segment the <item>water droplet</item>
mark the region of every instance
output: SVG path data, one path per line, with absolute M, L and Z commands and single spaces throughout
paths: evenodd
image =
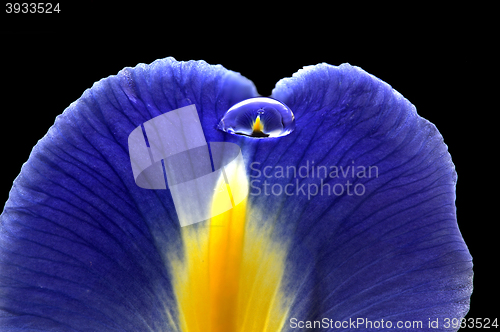
M 243 135 L 256 138 L 279 137 L 287 135 L 295 129 L 295 118 L 293 112 L 283 103 L 275 99 L 266 97 L 256 97 L 244 100 L 232 106 L 226 113 L 218 125 L 218 129 L 232 134 Z

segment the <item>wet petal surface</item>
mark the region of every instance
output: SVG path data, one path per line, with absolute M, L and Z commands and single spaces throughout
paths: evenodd
M 263 97 L 255 97 L 240 102 L 234 105 L 229 109 L 221 120 L 218 127 L 221 130 L 232 134 L 245 135 L 245 136 L 262 138 L 267 137 L 278 137 L 285 136 L 292 132 L 295 128 L 295 119 L 292 110 L 279 101 L 271 98 Z

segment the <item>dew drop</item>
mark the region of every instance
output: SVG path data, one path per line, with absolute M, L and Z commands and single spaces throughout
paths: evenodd
M 287 135 L 295 129 L 295 118 L 293 112 L 283 103 L 275 99 L 267 97 L 256 97 L 244 100 L 234 105 L 227 111 L 218 125 L 218 129 L 233 134 L 246 136 L 256 138 L 279 137 Z

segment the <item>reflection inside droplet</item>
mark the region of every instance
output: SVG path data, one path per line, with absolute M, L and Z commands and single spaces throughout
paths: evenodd
M 255 97 L 240 102 L 232 106 L 226 113 L 218 125 L 218 129 L 233 134 L 243 135 L 256 138 L 279 137 L 287 135 L 295 129 L 295 120 L 293 112 L 283 103 L 275 99 L 264 97 Z

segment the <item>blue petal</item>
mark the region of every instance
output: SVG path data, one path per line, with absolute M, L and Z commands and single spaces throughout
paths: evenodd
M 134 68 L 126 68 L 117 75 L 100 81 L 67 109 L 34 150 L 15 183 L 3 213 L 0 240 L 0 325 L 6 329 L 43 330 L 154 331 L 164 329 L 177 330 L 176 307 L 164 255 L 167 249 L 181 248 L 178 223 L 169 191 L 144 191 L 134 184 L 126 145 L 128 134 L 143 122 L 168 111 L 194 103 L 198 110 L 207 141 L 233 141 L 240 145 L 252 179 L 262 194 L 250 196 L 251 204 L 267 213 L 256 222 L 274 224 L 275 237 L 291 243 L 285 290 L 295 298 L 289 315 L 305 321 L 327 317 L 338 321 L 359 318 L 396 321 L 421 320 L 425 329 L 428 319 L 460 318 L 467 312 L 472 288 L 472 265 L 470 256 L 457 227 L 454 202 L 456 174 L 445 145 L 435 127 L 417 115 L 413 106 L 386 84 L 355 67 L 321 65 L 309 67 L 278 83 L 272 97 L 287 103 L 296 116 L 296 129 L 290 135 L 275 139 L 254 140 L 227 134 L 215 128 L 227 109 L 237 102 L 256 95 L 253 84 L 235 73 L 201 62 L 179 63 L 170 58 Z M 361 195 L 313 195 L 307 190 L 322 186 L 321 179 L 313 176 L 257 178 L 255 169 L 273 171 L 280 167 L 311 168 L 313 160 L 316 166 L 377 166 L 378 176 L 351 179 L 353 184 L 362 185 L 367 190 Z M 262 180 L 279 189 L 291 183 L 294 195 L 265 195 Z M 323 179 L 331 186 L 344 184 L 349 177 Z
M 247 143 L 247 154 L 251 150 L 254 164 L 250 170 L 253 187 L 252 203 L 265 211 L 268 218 L 262 222 L 275 224 L 277 236 L 292 240 L 292 251 L 289 257 L 290 276 L 288 287 L 296 296 L 290 316 L 302 320 L 320 320 L 325 317 L 338 321 L 361 318 L 372 320 L 423 321 L 423 330 L 428 327 L 428 320 L 462 318 L 467 313 L 472 289 L 472 259 L 461 235 L 456 221 L 455 200 L 456 173 L 443 139 L 434 125 L 418 116 L 413 105 L 387 84 L 358 68 L 345 64 L 338 67 L 322 64 L 304 68 L 290 78 L 280 80 L 271 96 L 289 105 L 296 117 L 296 130 L 289 135 L 278 139 L 257 140 Z M 337 167 L 362 166 L 368 168 L 374 165 L 371 176 L 361 177 L 349 175 L 336 177 L 311 175 L 313 162 L 316 170 L 318 166 Z M 327 185 L 346 188 L 348 180 L 351 184 L 351 194 L 327 194 Z M 291 166 L 297 170 L 302 166 L 302 175 L 276 173 Z M 365 189 L 361 195 L 354 194 L 354 185 Z M 290 194 L 277 194 L 288 185 Z M 371 330 L 370 326 L 364 326 L 361 330 Z M 264 181 L 268 183 L 266 195 Z
M 133 129 L 157 115 L 194 103 L 198 109 L 203 127 L 216 126 L 218 118 L 234 103 L 256 95 L 255 85 L 243 77 L 220 66 L 212 66 L 202 61 L 178 62 L 170 57 L 150 64 L 124 69 L 117 75 L 99 81 L 59 116 L 45 137 L 36 145 L 15 182 L 1 218 L 0 253 L 0 322 L 1 330 L 102 331 L 155 331 L 176 329 L 176 310 L 167 269 L 163 263 L 165 248 L 180 247 L 179 225 L 169 191 L 143 190 L 135 184 L 131 171 L 127 143 L 128 136 Z M 222 135 L 215 130 L 207 135 Z

